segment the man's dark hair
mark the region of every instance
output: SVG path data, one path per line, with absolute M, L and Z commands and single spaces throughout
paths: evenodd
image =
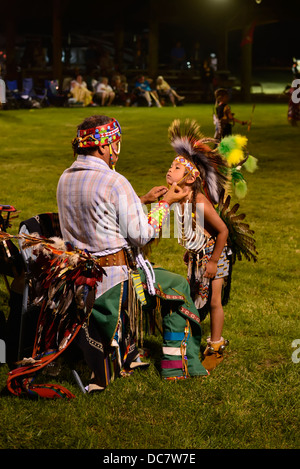
M 107 124 L 113 120 L 113 119 L 107 116 L 103 115 L 95 115 L 87 118 L 80 124 L 78 126 L 76 131 L 94 128 L 102 125 Z M 87 155 L 93 153 L 96 149 L 98 147 L 88 148 L 78 148 L 78 146 L 76 142 L 73 146 L 73 148 L 74 152 L 78 154 Z M 101 149 L 100 145 L 98 148 Z

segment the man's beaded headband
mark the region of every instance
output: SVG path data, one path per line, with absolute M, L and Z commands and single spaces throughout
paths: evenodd
M 83 129 L 78 131 L 77 138 L 73 140 L 77 141 L 78 147 L 83 148 L 97 146 L 103 146 L 108 145 L 119 142 L 121 138 L 121 128 L 117 120 L 113 119 L 112 122 L 89 129 Z
M 188 160 L 185 157 L 181 156 L 177 156 L 175 159 L 175 160 L 187 168 L 189 172 L 190 173 L 196 177 L 200 176 L 200 173 L 198 169 Z

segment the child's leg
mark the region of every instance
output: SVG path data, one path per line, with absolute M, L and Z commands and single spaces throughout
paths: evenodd
M 221 340 L 224 322 L 224 313 L 222 303 L 222 296 L 223 278 L 219 278 L 212 281 L 212 292 L 210 306 L 211 335 L 211 341 L 214 342 Z
M 229 343 L 222 336 L 224 321 L 224 313 L 222 305 L 222 296 L 223 278 L 212 280 L 212 293 L 210 305 L 210 319 L 211 337 L 207 339 L 208 344 L 204 352 L 204 359 L 201 364 L 209 371 L 213 370 L 218 364 L 222 362 L 224 358 L 223 353 L 225 346 Z

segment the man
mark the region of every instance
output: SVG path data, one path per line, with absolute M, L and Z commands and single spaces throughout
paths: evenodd
M 164 186 L 155 187 L 143 197 L 139 198 L 126 178 L 114 170 L 120 153 L 121 129 L 117 120 L 108 117 L 95 115 L 86 119 L 78 126 L 77 136 L 72 143 L 77 159 L 62 175 L 58 183 L 57 198 L 61 230 L 64 239 L 80 249 L 85 249 L 93 255 L 98 257 L 106 273 L 102 282 L 98 283 L 95 304 L 88 324 L 84 324 L 76 338 L 77 344 L 82 348 L 86 361 L 94 373 L 88 390 L 104 390 L 112 378 L 107 361 L 109 355 L 117 375 L 139 364 L 136 342 L 143 332 L 140 326 L 143 313 L 156 306 L 156 297 L 160 298 L 164 338 L 162 368 L 162 377 L 175 379 L 208 374 L 199 361 L 201 330 L 198 312 L 189 296 L 189 286 L 185 278 L 162 269 L 154 268 L 143 257 L 142 250 L 160 231 L 169 214 L 169 206 L 187 195 L 176 185 L 168 191 Z M 164 200 L 158 202 L 147 216 L 142 205 L 152 203 L 162 196 Z

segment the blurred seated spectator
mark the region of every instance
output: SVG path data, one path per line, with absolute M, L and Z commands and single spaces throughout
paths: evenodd
M 72 80 L 72 77 L 68 76 L 70 77 L 66 77 L 63 79 L 62 88 L 62 92 L 68 94 L 70 92 Z
M 128 90 L 128 84 L 125 76 L 123 75 L 115 75 L 112 80 L 112 87 L 115 94 L 115 101 L 114 99 L 115 104 L 118 104 L 124 106 L 130 106 L 131 102 L 131 98 L 129 93 Z
M 61 107 L 66 105 L 68 101 L 68 97 L 70 96 L 70 84 L 72 79 L 70 77 L 68 86 L 64 85 L 65 81 L 63 82 L 62 91 L 59 90 L 59 84 L 58 80 L 45 80 L 45 87 L 47 91 L 47 99 L 49 103 L 50 104 L 56 106 Z
M 114 100 L 115 98 L 115 93 L 112 88 L 109 84 L 109 81 L 107 77 L 102 77 L 100 81 L 95 87 L 95 93 L 93 98 L 95 103 L 100 105 L 101 106 L 110 106 Z
M 175 106 L 176 108 L 176 101 L 178 100 L 179 102 L 185 99 L 185 96 L 182 96 L 178 95 L 176 91 L 164 80 L 163 76 L 158 76 L 156 82 L 156 88 L 159 98 L 163 99 L 167 97 L 169 98 L 174 108 Z
M 83 103 L 81 104 L 85 107 L 93 104 L 92 97 L 93 99 L 93 93 L 89 90 L 88 90 L 86 82 L 83 79 L 82 75 L 77 75 L 76 79 L 72 81 L 71 80 L 70 93 L 71 97 L 69 99 L 69 103 L 72 104 Z
M 152 89 L 151 84 L 150 86 L 151 79 L 146 79 L 143 75 L 138 77 L 135 83 L 134 90 L 135 93 L 138 98 L 142 98 L 145 99 L 149 107 L 152 106 L 152 99 L 154 100 L 157 107 L 161 107 L 161 106 L 158 95 L 156 90 Z

